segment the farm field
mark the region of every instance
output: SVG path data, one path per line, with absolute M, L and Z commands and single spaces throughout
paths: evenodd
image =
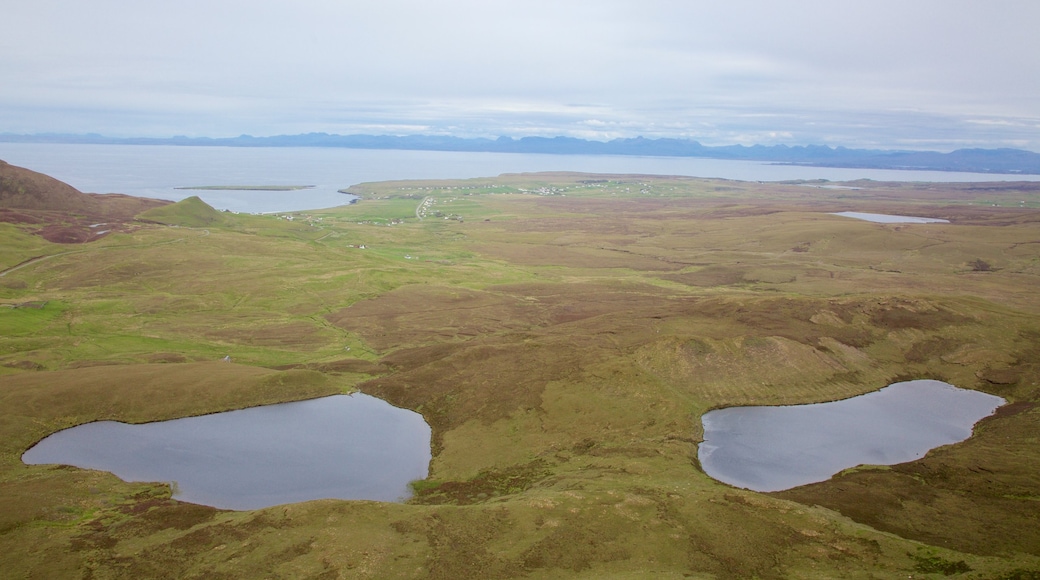
M 745 182 L 657 176 L 553 173 L 505 175 L 480 179 L 370 183 L 353 186 L 356 205 L 265 217 L 218 212 L 194 198 L 170 205 L 105 197 L 65 209 L 72 192 L 46 206 L 0 210 L 0 571 L 11 578 L 787 578 L 791 577 L 1040 579 L 1040 184 L 1026 183 Z M 39 439 L 62 428 L 97 420 L 145 422 L 358 390 L 421 413 L 434 430 L 431 471 L 406 504 L 322 500 L 241 513 L 176 502 L 167 483 L 125 483 L 107 473 L 57 466 L 26 466 L 19 456 Z M 767 494 L 732 488 L 705 475 L 696 461 L 702 413 L 725 406 L 806 403 L 843 399 L 914 378 L 932 378 L 1003 397 L 1010 403 L 978 425 L 970 441 L 938 449 L 909 464 L 853 468 L 823 483 Z M 832 215 L 843 210 L 937 218 L 950 223 L 879 224 Z

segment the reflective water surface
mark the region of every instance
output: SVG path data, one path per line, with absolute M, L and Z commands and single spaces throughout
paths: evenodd
M 858 212 L 847 211 L 845 212 L 839 212 L 832 214 L 834 215 L 878 223 L 949 223 L 949 221 L 944 219 L 921 217 L 881 214 Z
M 29 144 L 0 143 L 0 159 L 55 177 L 87 193 L 119 193 L 177 201 L 196 194 L 216 209 L 246 212 L 281 212 L 333 207 L 349 203 L 352 198 L 336 191 L 361 182 L 407 179 L 432 179 L 490 177 L 505 173 L 548 171 L 574 171 L 596 173 L 677 175 L 759 181 L 779 181 L 803 179 L 904 181 L 961 182 L 1016 180 L 1040 180 L 1040 175 L 959 173 L 935 171 L 834 168 L 704 158 L 591 155 L 564 155 L 310 148 L 188 147 L 140 145 Z M 311 185 L 315 188 L 288 192 L 179 190 L 174 188 L 204 185 Z
M 55 463 L 108 471 L 127 481 L 174 481 L 175 499 L 227 509 L 245 510 L 325 498 L 395 501 L 409 496 L 408 482 L 428 476 L 431 430 L 420 415 L 360 393 L 259 407 L 169 421 L 135 425 L 109 421 L 88 423 L 50 435 L 22 455 L 26 464 Z
M 705 472 L 717 480 L 739 487 L 760 491 L 777 491 L 824 480 L 845 469 L 863 464 L 890 465 L 918 459 L 935 447 L 965 440 L 971 435 L 974 424 L 1005 403 L 1000 397 L 960 388 L 935 380 L 916 380 L 894 384 L 878 391 L 844 400 L 818 404 L 772 407 L 736 407 L 712 411 L 703 415 L 704 438 L 697 455 Z

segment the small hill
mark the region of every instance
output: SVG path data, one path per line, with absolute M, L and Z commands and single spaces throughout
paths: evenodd
M 11 165 L 0 159 L 0 208 L 28 210 L 36 210 L 57 211 L 73 213 L 98 213 L 100 203 L 93 197 L 83 193 L 63 182 L 43 174 L 27 169 Z
M 169 225 L 189 227 L 209 227 L 223 225 L 226 221 L 225 216 L 220 212 L 207 204 L 196 196 L 192 196 L 176 203 L 148 210 L 138 215 L 138 219 Z

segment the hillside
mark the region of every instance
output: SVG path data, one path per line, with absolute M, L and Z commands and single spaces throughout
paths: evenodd
M 60 243 L 82 243 L 96 240 L 111 232 L 124 232 L 132 229 L 135 216 L 146 210 L 168 205 L 168 201 L 136 197 L 119 194 L 88 194 L 52 177 L 24 168 L 12 165 L 0 160 L 0 223 L 16 224 L 26 232 L 38 235 L 51 242 Z
M 0 545 L 2 578 L 622 578 L 626 579 L 961 578 L 984 580 L 1040 578 L 1040 262 L 1040 189 L 1033 183 L 748 182 L 655 176 L 542 173 L 459 180 L 364 183 L 349 188 L 361 198 L 352 205 L 284 216 L 219 213 L 227 225 L 187 228 L 136 221 L 131 232 L 73 248 L 53 246 L 11 224 L 0 224 Z M 70 426 L 108 420 L 141 423 L 357 391 L 422 414 L 432 430 L 430 472 L 405 503 L 321 499 L 238 512 L 179 501 L 167 482 L 125 482 L 104 471 L 23 463 L 22 454 L 42 438 Z M 732 487 L 710 477 L 699 462 L 705 412 L 724 407 L 804 404 L 849 398 L 912 378 L 929 378 L 1004 398 L 1009 404 L 977 425 L 971 438 L 903 464 L 851 468 L 823 482 L 771 494 Z M 187 200 L 144 214 L 195 226 L 215 217 L 201 202 Z M 943 219 L 937 223 L 875 223 L 832 214 L 845 211 Z M 301 461 L 301 486 L 313 480 Z
M 28 169 L 11 165 L 0 159 L 0 208 L 76 212 L 100 212 L 100 205 L 96 199 L 81 192 L 69 185 L 51 177 Z
M 147 210 L 138 215 L 139 219 L 167 225 L 173 225 L 185 227 L 203 227 L 219 225 L 225 222 L 224 216 L 218 211 L 207 204 L 195 195 L 178 202 L 168 205 Z

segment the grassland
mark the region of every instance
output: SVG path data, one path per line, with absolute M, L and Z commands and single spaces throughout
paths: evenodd
M 0 571 L 11 578 L 262 578 L 776 578 L 1040 578 L 1040 214 L 1040 190 L 1033 184 L 955 184 L 823 183 L 766 184 L 662 177 L 530 174 L 474 180 L 365 184 L 351 188 L 362 200 L 353 206 L 296 214 L 296 220 L 208 212 L 194 201 L 150 210 L 136 228 L 75 246 L 50 243 L 25 222 L 0 225 L 0 535 Z M 422 413 L 434 430 L 432 471 L 408 504 L 320 501 L 232 513 L 173 501 L 165 484 L 125 483 L 106 473 L 20 463 L 20 453 L 51 431 L 94 420 L 150 421 L 359 389 Z M 769 495 L 735 489 L 708 478 L 695 462 L 702 413 L 722 406 L 826 401 L 861 394 L 907 378 L 935 378 L 1004 397 L 1012 404 L 978 426 L 972 439 L 904 465 L 849 471 L 827 482 Z M 874 224 L 827 214 L 841 210 L 944 218 L 949 224 Z

